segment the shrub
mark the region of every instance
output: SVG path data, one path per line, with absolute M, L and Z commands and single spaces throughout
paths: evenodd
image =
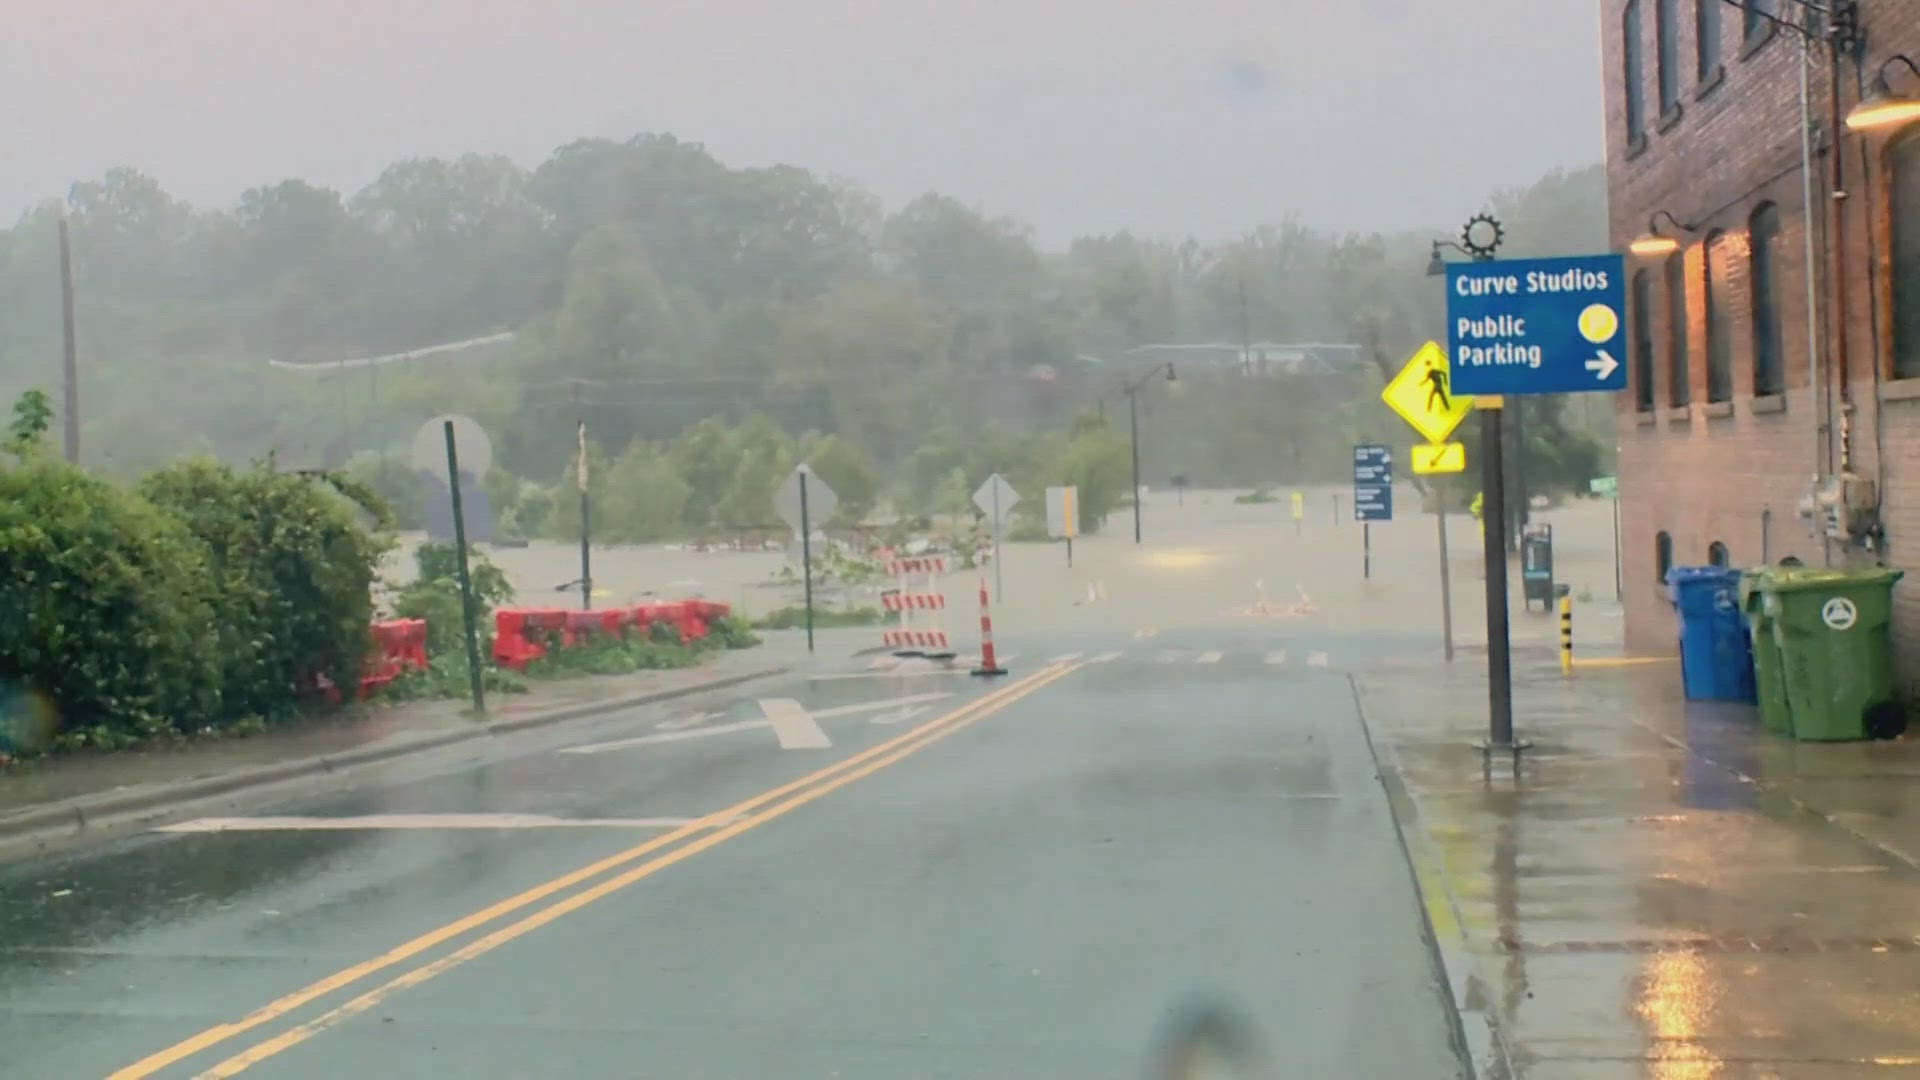
M 392 604 L 396 617 L 426 619 L 429 653 L 434 656 L 464 655 L 464 628 L 455 545 L 429 542 L 415 548 L 416 580 L 403 589 Z M 474 589 L 476 622 L 483 643 L 491 641 L 494 608 L 513 597 L 515 590 L 503 572 L 481 554 L 469 548 L 469 575 Z
M 200 727 L 236 711 L 223 705 L 214 592 L 204 549 L 178 519 L 125 490 L 58 461 L 36 456 L 13 468 L 0 468 L 0 635 L 0 677 L 21 680 L 48 696 L 58 711 L 62 746 L 111 745 Z
M 352 504 L 327 483 L 329 476 L 279 472 L 266 463 L 241 472 L 210 459 L 191 459 L 164 468 L 143 479 L 140 490 L 152 503 L 173 514 L 199 543 L 212 590 L 214 652 L 220 667 L 224 711 L 229 715 L 257 714 L 271 719 L 287 715 L 321 675 L 338 687 L 356 686 L 370 644 L 368 627 L 373 613 L 371 590 L 385 541 L 356 520 Z

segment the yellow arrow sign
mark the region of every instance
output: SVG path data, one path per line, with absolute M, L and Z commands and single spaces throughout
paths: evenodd
M 1415 444 L 1411 449 L 1411 460 L 1413 473 L 1423 475 L 1457 473 L 1465 471 L 1466 457 L 1463 443 L 1451 442 L 1439 444 Z
M 1437 342 L 1429 341 L 1418 350 L 1382 392 L 1382 400 L 1431 443 L 1444 443 L 1474 407 L 1471 396 L 1456 396 L 1451 393 L 1450 371 L 1446 352 Z

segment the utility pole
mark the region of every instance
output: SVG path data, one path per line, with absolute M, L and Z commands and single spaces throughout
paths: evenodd
M 73 282 L 68 221 L 63 215 L 58 224 L 63 330 L 64 412 L 63 426 L 65 459 L 71 464 L 78 465 L 80 450 L 77 356 Z

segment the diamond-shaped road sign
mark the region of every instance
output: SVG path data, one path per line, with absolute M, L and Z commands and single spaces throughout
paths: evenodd
M 1000 474 L 994 473 L 976 490 L 972 497 L 973 504 L 997 527 L 1002 523 L 1015 504 L 1020 501 L 1020 497 L 1013 487 Z
M 1451 393 L 1450 370 L 1446 352 L 1437 342 L 1429 341 L 1418 350 L 1382 392 L 1382 400 L 1431 443 L 1444 443 L 1475 406 L 1472 397 Z
M 801 477 L 805 476 L 807 523 L 811 526 L 816 526 L 831 519 L 838 507 L 838 497 L 826 483 L 806 465 L 802 464 L 795 469 L 775 492 L 773 499 L 774 508 L 783 521 L 797 532 L 802 529 L 801 496 Z

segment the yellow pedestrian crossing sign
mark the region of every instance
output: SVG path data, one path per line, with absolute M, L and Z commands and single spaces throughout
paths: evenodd
M 1382 392 L 1382 400 L 1432 444 L 1444 443 L 1474 407 L 1471 396 L 1456 396 L 1451 393 L 1450 372 L 1446 351 L 1437 343 L 1430 340 L 1418 350 Z
M 1411 449 L 1412 472 L 1422 475 L 1457 473 L 1465 471 L 1466 459 L 1464 444 L 1456 442 L 1435 444 L 1414 444 Z

